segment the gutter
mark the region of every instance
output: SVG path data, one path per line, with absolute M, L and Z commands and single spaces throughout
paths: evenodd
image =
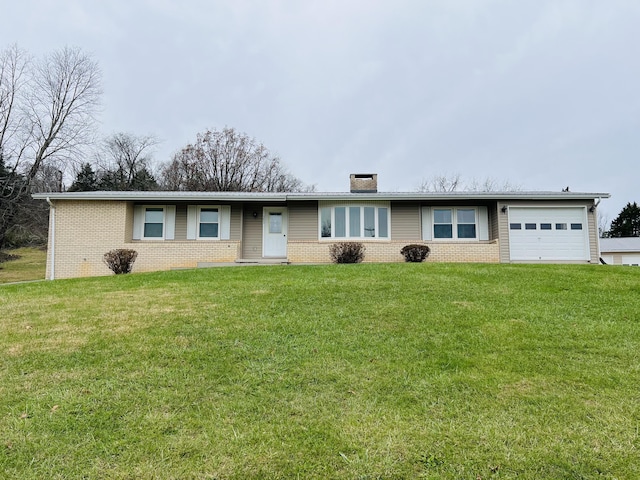
M 49 248 L 51 252 L 50 261 L 51 261 L 50 270 L 50 280 L 55 280 L 55 217 L 55 206 L 51 201 L 49 196 L 47 196 L 46 200 L 50 207 L 50 229 Z

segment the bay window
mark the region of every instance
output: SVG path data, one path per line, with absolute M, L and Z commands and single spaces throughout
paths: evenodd
M 342 238 L 347 239 L 352 238 L 365 239 L 363 238 L 382 239 L 389 239 L 389 206 L 370 205 L 352 206 L 337 205 L 335 206 L 320 206 L 319 223 L 320 238 Z

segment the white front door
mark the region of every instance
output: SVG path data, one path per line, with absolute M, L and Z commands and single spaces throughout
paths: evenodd
M 265 207 L 263 214 L 263 257 L 269 257 L 286 258 L 287 254 L 287 211 L 286 207 Z

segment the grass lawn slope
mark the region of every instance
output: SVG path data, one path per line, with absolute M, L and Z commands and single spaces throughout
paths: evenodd
M 38 280 L 42 280 L 45 278 L 46 262 L 46 249 L 29 247 L 9 250 L 0 251 L 0 284 L 15 282 Z
M 628 267 L 537 265 L 461 265 L 423 264 L 296 266 L 221 268 L 0 286 L 0 477 L 14 479 L 112 478 L 117 479 L 310 479 L 542 479 L 640 479 L 640 269 Z

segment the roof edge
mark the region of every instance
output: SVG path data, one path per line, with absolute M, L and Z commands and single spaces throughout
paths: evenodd
M 246 201 L 250 202 L 267 201 L 283 201 L 322 200 L 326 201 L 355 200 L 371 201 L 392 200 L 415 200 L 419 201 L 438 200 L 498 200 L 502 201 L 525 200 L 590 200 L 611 198 L 609 193 L 577 192 L 550 192 L 546 191 L 530 192 L 431 192 L 427 193 L 417 192 L 337 193 L 300 192 L 280 193 L 264 192 L 210 192 L 140 191 L 130 192 L 108 191 L 97 191 L 93 192 L 45 192 L 32 194 L 33 199 L 112 201 Z

